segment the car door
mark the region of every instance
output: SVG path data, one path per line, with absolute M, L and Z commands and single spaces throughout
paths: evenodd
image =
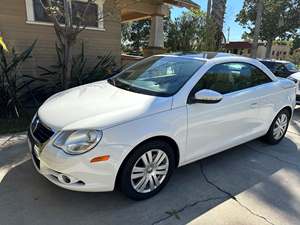
M 252 65 L 244 63 L 226 63 L 213 66 L 198 82 L 191 92 L 189 98 L 193 97 L 196 92 L 205 89 L 213 90 L 223 94 L 223 100 L 215 104 L 195 103 L 187 104 L 188 124 L 187 151 L 188 149 L 187 161 L 192 161 L 215 153 L 240 144 L 260 136 L 264 131 L 263 123 L 260 119 L 260 108 L 259 95 L 253 90 L 251 78 L 252 76 Z
M 279 84 L 279 81 L 274 81 L 264 72 L 255 66 L 252 70 L 252 82 L 253 90 L 258 94 L 261 107 L 260 108 L 260 117 L 261 122 L 265 124 L 265 132 L 268 130 L 273 120 L 275 115 L 274 114 L 275 108 L 276 110 L 281 103 L 282 102 L 288 102 L 287 96 L 282 92 L 282 89 Z

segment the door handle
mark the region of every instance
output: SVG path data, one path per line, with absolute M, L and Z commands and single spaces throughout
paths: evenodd
M 258 107 L 258 103 L 256 101 L 255 103 L 251 103 L 250 107 L 253 108 L 257 108 Z

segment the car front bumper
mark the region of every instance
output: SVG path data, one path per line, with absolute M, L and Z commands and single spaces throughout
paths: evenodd
M 99 143 L 92 151 L 79 155 L 69 155 L 58 149 L 48 142 L 39 150 L 29 130 L 28 135 L 28 139 L 29 149 L 31 153 L 33 163 L 37 171 L 53 183 L 63 188 L 75 191 L 90 192 L 105 192 L 114 190 L 118 170 L 129 148 L 119 145 L 106 146 Z M 109 160 L 95 163 L 90 162 L 92 158 L 104 155 L 108 155 L 110 156 Z

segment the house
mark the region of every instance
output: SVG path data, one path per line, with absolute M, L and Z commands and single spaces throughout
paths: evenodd
M 225 48 L 228 53 L 236 54 L 241 55 L 248 57 L 252 56 L 251 55 L 251 51 L 252 43 L 248 41 L 234 41 L 225 44 Z M 259 43 L 258 45 L 257 54 L 257 58 L 265 58 L 266 46 L 265 48 L 264 43 Z
M 285 60 L 289 58 L 290 53 L 291 49 L 289 45 L 285 44 L 287 45 L 281 44 L 274 44 L 272 47 L 271 53 L 271 57 L 272 59 Z
M 86 55 L 91 59 L 95 59 L 96 56 L 110 52 L 115 58 L 118 64 L 121 60 L 121 23 L 125 23 L 130 21 L 151 18 L 150 47 L 147 54 L 154 54 L 163 50 L 164 46 L 163 38 L 163 17 L 168 15 L 171 6 L 185 7 L 190 9 L 200 7 L 190 0 L 95 0 L 95 3 L 89 7 L 86 20 L 88 25 L 87 29 L 80 34 L 78 44 L 83 40 L 85 44 Z M 36 38 L 38 41 L 31 58 L 24 70 L 32 73 L 36 73 L 36 66 L 48 66 L 56 62 L 56 55 L 55 48 L 56 36 L 53 27 L 48 18 L 41 4 L 40 0 L 1 0 L 0 15 L 0 30 L 5 40 L 6 44 L 10 47 L 14 46 L 17 51 L 21 51 L 29 46 Z M 86 5 L 86 0 L 72 0 L 72 9 L 74 14 L 82 11 Z M 99 21 L 99 17 L 104 18 Z
M 252 43 L 248 41 L 234 41 L 225 44 L 225 48 L 228 53 L 231 53 L 245 56 L 249 57 L 251 54 L 251 49 Z M 283 60 L 287 59 L 289 55 L 290 49 L 289 45 L 279 44 L 273 44 L 271 51 L 271 58 L 274 59 Z M 257 58 L 265 58 L 266 51 L 267 49 L 264 42 L 260 42 L 258 46 L 257 53 Z

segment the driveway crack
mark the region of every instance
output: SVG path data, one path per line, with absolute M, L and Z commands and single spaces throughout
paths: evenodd
M 178 214 L 183 212 L 184 211 L 189 208 L 191 208 L 201 203 L 210 202 L 208 201 L 222 200 L 227 199 L 227 197 L 221 196 L 217 197 L 213 197 L 205 199 L 203 199 L 196 201 L 193 202 L 185 205 L 181 208 L 176 210 L 172 209 L 171 211 L 164 212 L 168 215 L 152 223 L 152 225 L 156 225 L 161 223 L 165 221 L 174 216 L 178 219 L 180 219 L 179 215 Z
M 221 192 L 225 194 L 230 198 L 232 199 L 251 214 L 263 220 L 269 224 L 274 225 L 276 225 L 273 223 L 267 218 L 255 212 L 242 203 L 231 193 L 227 191 L 210 180 L 207 176 L 204 170 L 204 168 L 202 162 L 200 162 L 200 167 L 201 173 L 204 178 L 206 182 Z

